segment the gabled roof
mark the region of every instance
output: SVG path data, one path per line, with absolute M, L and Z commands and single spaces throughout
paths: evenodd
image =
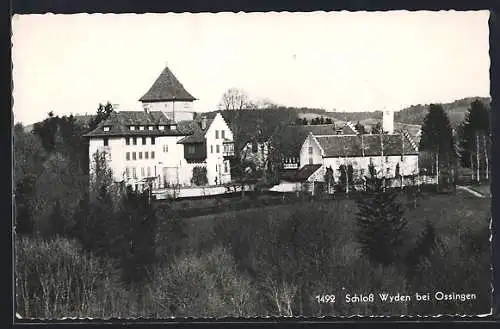
M 196 100 L 184 87 L 170 70 L 167 66 L 159 76 L 148 91 L 138 100 L 144 102 L 174 101 L 192 101 Z
M 346 122 L 341 128 L 341 133 L 344 135 L 357 135 L 358 133 L 355 129 L 353 124 L 349 122 Z
M 197 116 L 196 120 L 182 121 L 178 122 L 178 130 L 190 135 L 178 141 L 179 144 L 183 144 L 202 143 L 205 141 L 205 135 L 210 126 L 218 113 L 211 112 Z M 204 115 L 206 118 L 206 125 L 205 129 L 202 129 L 202 120 Z
M 84 135 L 87 137 L 122 136 L 135 136 L 139 135 L 148 136 L 166 136 L 170 135 L 175 136 L 184 135 L 183 133 L 177 130 L 170 130 L 171 121 L 167 118 L 163 112 L 159 111 L 121 111 L 117 112 L 112 112 L 108 118 L 100 123 L 94 130 Z M 129 126 L 145 126 L 145 130 L 130 130 Z M 166 129 L 162 130 L 157 129 L 159 125 L 164 125 Z M 154 126 L 153 130 L 148 130 L 147 126 Z M 104 131 L 104 127 L 109 127 L 109 131 Z
M 283 127 L 284 128 L 277 132 L 276 131 L 274 141 L 281 154 L 284 156 L 297 156 L 300 154 L 300 150 L 305 139 L 310 132 L 314 135 L 335 135 L 336 133 L 335 124 L 329 124 L 327 125 L 291 125 Z
M 296 170 L 294 169 L 288 169 L 283 170 L 280 174 L 280 178 L 283 180 L 291 182 L 304 182 L 322 166 L 321 164 L 308 164 Z
M 395 122 L 394 125 L 395 130 L 406 130 L 413 140 L 417 146 L 419 144 L 421 137 L 421 125 L 407 124 L 405 123 Z
M 383 146 L 383 156 L 400 155 L 418 155 L 418 151 L 412 146 L 407 138 L 401 134 L 392 134 L 372 135 L 366 134 L 357 136 L 343 135 L 319 136 L 314 136 L 324 151 L 324 157 L 342 157 L 381 156 L 382 144 Z
M 296 174 L 296 179 L 299 181 L 305 181 L 313 174 L 323 165 L 320 164 L 308 164 L 299 169 Z
M 282 169 L 284 170 L 280 171 L 280 179 L 283 180 L 293 182 L 297 181 L 297 170 L 295 169 Z

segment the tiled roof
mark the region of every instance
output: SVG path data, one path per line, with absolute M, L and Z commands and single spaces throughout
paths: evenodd
M 359 133 L 355 130 L 355 128 L 354 124 L 350 122 L 346 122 L 342 127 L 342 131 L 341 129 L 343 135 L 355 135 Z
M 295 169 L 285 169 L 281 171 L 280 172 L 280 179 L 288 181 L 292 181 L 292 182 L 297 180 L 296 176 L 297 174 L 297 170 Z
M 174 100 L 177 101 L 192 101 L 196 100 L 184 87 L 170 70 L 167 66 L 165 68 L 151 87 L 140 99 L 141 102 L 147 102 L 170 101 Z
M 201 143 L 205 141 L 205 136 L 206 132 L 210 126 L 214 119 L 217 113 L 212 112 L 200 115 L 194 120 L 186 121 L 180 121 L 178 124 L 178 130 L 190 135 L 177 142 L 180 144 Z M 201 124 L 203 116 L 205 116 L 207 121 L 206 120 L 206 125 L 205 129 L 202 129 L 202 124 Z
M 311 164 L 313 165 L 308 164 L 299 169 L 287 169 L 280 172 L 280 179 L 287 181 L 294 182 L 304 182 L 322 166 L 321 164 Z
M 299 169 L 296 174 L 296 179 L 299 181 L 305 181 L 323 165 L 319 164 L 308 164 Z
M 186 135 L 177 130 L 169 130 L 171 121 L 160 111 L 121 111 L 119 112 L 112 112 L 108 118 L 102 122 L 92 131 L 83 136 L 90 137 L 113 136 L 132 136 L 137 135 L 160 136 L 174 135 L 172 136 Z M 145 130 L 130 130 L 129 126 L 145 126 Z M 159 130 L 157 125 L 166 125 L 165 130 Z M 148 130 L 147 126 L 154 126 L 153 130 Z M 104 131 L 105 126 L 109 126 L 109 131 Z
M 421 125 L 407 124 L 405 123 L 395 122 L 394 125 L 395 130 L 406 130 L 417 145 L 419 145 L 420 140 L 421 136 Z
M 315 136 L 316 139 L 325 152 L 324 157 L 344 157 L 381 156 L 381 147 L 383 144 L 383 155 L 399 155 L 403 154 L 410 155 L 416 155 L 419 153 L 412 146 L 405 136 L 399 134 L 385 135 L 366 135 L 349 136 L 345 135 L 319 136 Z
M 278 149 L 283 156 L 298 156 L 303 143 L 308 134 L 311 133 L 314 135 L 332 135 L 336 134 L 335 125 L 331 124 L 327 125 L 290 125 L 285 127 L 278 132 L 276 132 L 274 140 Z

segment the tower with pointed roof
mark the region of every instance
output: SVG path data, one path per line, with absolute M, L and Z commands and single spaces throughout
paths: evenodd
M 196 99 L 188 92 L 172 72 L 167 65 L 150 88 L 139 100 L 142 104 L 145 110 L 158 111 L 162 111 L 171 120 L 175 122 L 186 120 L 193 120 L 194 108 L 193 104 Z

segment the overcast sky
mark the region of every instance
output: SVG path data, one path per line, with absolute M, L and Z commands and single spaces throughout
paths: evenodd
M 196 111 L 215 110 L 224 91 L 231 87 L 243 88 L 254 98 L 268 98 L 278 104 L 354 111 L 386 109 L 398 110 L 412 104 L 452 101 L 466 96 L 489 96 L 489 69 L 488 12 L 416 12 L 396 11 L 375 13 L 359 12 L 314 13 L 188 14 L 121 14 L 35 15 L 15 16 L 13 20 L 13 41 L 14 120 L 29 124 L 43 119 L 51 109 L 57 114 L 94 113 L 99 103 L 109 101 L 119 104 L 121 109 L 140 109 L 139 99 L 148 89 L 167 64 L 191 94 L 200 100 L 195 102 Z

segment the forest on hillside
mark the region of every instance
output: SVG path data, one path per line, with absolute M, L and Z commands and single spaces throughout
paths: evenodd
M 293 123 L 294 117 L 305 118 L 310 121 L 311 119 L 323 117 L 324 118 L 330 118 L 336 121 L 347 121 L 373 124 L 374 121 L 382 121 L 382 111 L 370 111 L 342 112 L 341 108 L 334 112 L 323 109 L 300 107 L 274 106 L 268 109 L 266 108 L 259 108 L 258 111 L 267 110 L 288 112 L 288 115 L 278 117 L 279 120 L 285 118 L 286 122 Z M 468 97 L 448 103 L 437 103 L 442 106 L 449 118 L 452 128 L 457 128 L 464 119 L 467 111 L 471 104 L 477 99 L 487 105 L 490 103 L 490 98 L 482 97 Z M 417 104 L 395 112 L 394 119 L 397 122 L 408 124 L 422 125 L 431 104 Z M 250 107 L 244 111 L 251 111 Z M 225 111 L 229 113 L 234 111 Z M 272 121 L 269 124 L 276 123 Z
M 471 97 L 453 101 L 455 102 L 441 104 L 447 115 L 453 128 L 457 128 L 464 119 L 468 109 L 475 100 L 478 100 L 489 106 L 490 98 L 478 97 Z M 425 105 L 420 104 L 411 106 L 395 113 L 395 121 L 410 124 L 422 124 L 429 108 L 429 104 Z
M 380 121 L 382 118 L 382 111 L 376 111 L 342 112 L 341 109 L 333 111 L 329 111 L 325 109 L 283 106 L 272 104 L 268 107 L 258 108 L 258 111 L 266 110 L 266 112 L 272 112 L 269 117 L 272 121 L 267 121 L 268 115 L 258 118 L 257 113 L 245 115 L 245 119 L 252 121 L 259 121 L 266 125 L 275 127 L 277 122 L 284 123 L 293 123 L 297 117 L 310 119 L 322 117 L 340 121 L 360 122 L 364 124 L 366 122 Z M 456 128 L 464 118 L 468 108 L 474 100 L 479 100 L 486 104 L 490 103 L 490 97 L 468 97 L 448 103 L 441 103 L 450 120 L 452 127 Z M 400 123 L 421 125 L 429 108 L 430 104 L 417 104 L 395 112 L 395 121 Z M 85 123 L 92 119 L 92 115 L 81 115 L 75 114 L 73 116 L 78 123 Z M 223 113 L 226 113 L 225 117 L 230 121 L 235 115 L 232 110 L 223 109 Z M 25 131 L 32 131 L 33 125 L 25 125 Z M 246 108 L 243 112 L 251 111 L 251 108 Z M 286 114 L 280 113 L 276 114 L 276 112 L 287 112 Z

